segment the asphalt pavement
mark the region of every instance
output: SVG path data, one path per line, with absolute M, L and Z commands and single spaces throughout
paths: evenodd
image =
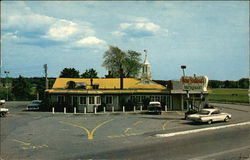
M 212 125 L 202 124 L 195 124 L 183 119 L 183 112 L 167 112 L 161 115 L 133 114 L 100 114 L 96 115 L 92 114 L 85 115 L 83 114 L 67 114 L 59 113 L 53 114 L 50 112 L 32 112 L 24 111 L 28 102 L 12 102 L 4 105 L 11 110 L 7 117 L 1 119 L 1 160 L 24 159 L 106 159 L 231 159 L 242 159 L 248 156 L 249 152 L 249 144 L 250 134 L 249 125 L 235 126 L 227 128 L 208 131 L 174 136 L 165 138 L 156 137 L 157 134 L 162 134 L 175 133 L 184 131 L 238 124 L 250 121 L 250 115 L 247 109 L 240 106 L 240 110 L 235 106 L 225 106 L 221 106 L 223 112 L 231 113 L 233 117 L 231 121 L 227 123 L 213 123 Z

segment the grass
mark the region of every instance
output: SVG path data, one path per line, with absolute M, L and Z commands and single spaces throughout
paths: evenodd
M 218 88 L 214 89 L 209 89 L 209 100 L 212 101 L 230 102 L 248 103 L 248 89 L 229 88 L 228 88 Z

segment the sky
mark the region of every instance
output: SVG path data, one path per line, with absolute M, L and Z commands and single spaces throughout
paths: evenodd
M 94 68 L 98 73 L 98 77 L 103 77 L 107 74 L 107 70 L 102 66 L 103 60 L 103 53 L 108 49 L 109 45 L 116 46 L 124 50 L 133 50 L 142 53 L 142 60 L 144 56 L 143 50 L 148 50 L 148 60 L 151 65 L 152 77 L 156 80 L 166 80 L 179 79 L 182 75 L 181 65 L 186 65 L 186 75 L 191 76 L 195 75 L 200 76 L 206 75 L 209 79 L 220 80 L 237 80 L 241 78 L 249 76 L 249 5 L 247 1 L 127 1 L 36 1 L 1 1 L 1 43 L 2 65 L 2 77 L 5 77 L 4 71 L 9 71 L 9 77 L 17 77 L 20 75 L 26 77 L 40 77 L 44 76 L 44 64 L 48 64 L 48 77 L 58 77 L 63 68 L 74 68 L 78 70 L 82 73 L 87 69 Z

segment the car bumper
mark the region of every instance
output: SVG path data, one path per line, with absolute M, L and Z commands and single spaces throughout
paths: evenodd
M 35 107 L 29 108 L 28 106 L 27 110 L 39 110 L 39 107 Z
M 196 122 L 207 122 L 199 118 L 188 118 L 188 120 Z

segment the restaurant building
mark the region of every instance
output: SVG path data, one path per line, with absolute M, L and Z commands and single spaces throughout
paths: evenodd
M 125 106 L 126 110 L 131 110 L 135 105 L 138 110 L 141 106 L 145 109 L 150 101 L 160 101 L 164 109 L 171 110 L 187 110 L 188 107 L 204 105 L 208 101 L 207 94 L 208 96 L 207 87 L 208 80 L 207 77 L 182 77 L 181 80 L 175 80 L 169 81 L 164 85 L 156 82 L 152 80 L 152 75 L 150 69 L 150 64 L 146 56 L 142 68 L 142 73 L 140 79 L 132 78 L 57 78 L 52 88 L 52 89 L 45 90 L 50 100 L 51 106 L 56 107 L 57 110 L 62 110 L 65 106 L 69 111 L 76 107 L 78 112 L 83 112 L 85 107 L 87 112 L 94 112 L 95 106 L 100 112 L 105 107 L 107 111 L 111 111 L 113 106 L 115 111 L 121 111 L 123 106 Z

